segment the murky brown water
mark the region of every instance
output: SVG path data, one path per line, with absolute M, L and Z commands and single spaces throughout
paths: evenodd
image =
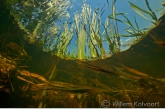
M 0 6 L 0 60 L 1 86 L 5 86 L 4 88 L 0 88 L 1 96 L 5 93 L 10 96 L 2 96 L 5 98 L 4 105 L 0 105 L 2 107 L 102 107 L 106 106 L 113 107 L 153 107 L 150 105 L 119 105 L 113 105 L 103 104 L 104 99 L 112 103 L 116 102 L 135 103 L 133 102 L 143 103 L 160 103 L 152 106 L 155 107 L 165 107 L 164 103 L 165 101 L 165 92 L 164 94 L 165 86 L 165 38 L 164 34 L 165 30 L 165 21 L 164 16 L 160 18 L 160 22 L 158 26 L 153 28 L 149 31 L 148 35 L 135 45 L 132 46 L 129 50 L 116 54 L 109 58 L 92 61 L 77 61 L 61 59 L 48 53 L 43 52 L 37 44 L 30 44 L 22 38 L 24 33 L 20 30 L 13 17 L 9 15 L 9 9 L 8 11 L 2 2 Z M 9 77 L 9 81 L 5 79 Z

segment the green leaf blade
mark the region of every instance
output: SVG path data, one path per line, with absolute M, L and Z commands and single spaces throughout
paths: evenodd
M 128 1 L 130 4 L 130 5 L 135 12 L 144 18 L 148 20 L 150 20 L 150 19 L 146 17 L 142 12 L 144 12 L 145 13 L 151 16 L 151 15 L 152 14 L 147 11 L 143 9 L 132 3 Z M 141 11 L 142 11 L 141 13 L 140 11 Z

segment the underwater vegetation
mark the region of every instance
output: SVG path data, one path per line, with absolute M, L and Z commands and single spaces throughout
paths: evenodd
M 111 1 L 107 0 L 107 9 L 104 4 L 103 8 L 97 7 L 94 9 L 84 1 L 81 8 L 81 13 L 75 11 L 72 21 L 68 22 L 67 20 L 70 16 L 69 11 L 73 6 L 74 2 L 69 0 L 52 0 L 48 1 L 40 0 L 32 0 L 30 1 L 22 0 L 18 2 L 14 0 L 12 2 L 7 0 L 6 3 L 10 10 L 11 15 L 13 15 L 18 24 L 21 29 L 25 31 L 27 35 L 23 36 L 31 43 L 35 43 L 39 44 L 45 52 L 51 52 L 51 54 L 58 56 L 64 59 L 68 59 L 73 60 L 77 59 L 80 60 L 89 60 L 104 59 L 111 56 L 116 53 L 121 52 L 129 48 L 132 45 L 140 41 L 142 37 L 146 35 L 148 28 L 140 29 L 135 16 L 134 19 L 134 23 L 130 21 L 124 13 L 120 12 L 116 12 L 116 8 L 115 4 L 118 0 L 112 0 L 111 6 L 109 2 Z M 145 0 L 146 6 L 149 10 L 145 10 L 134 4 L 128 1 L 132 9 L 141 16 L 146 19 L 151 21 L 153 24 L 157 25 L 157 18 L 154 12 L 150 6 L 148 1 Z M 125 29 L 128 34 L 119 34 L 118 22 L 119 24 L 121 22 L 125 24 L 129 27 Z M 132 42 L 133 43 L 127 44 L 123 44 L 121 41 L 121 37 L 135 37 Z M 103 23 L 101 17 L 105 10 L 105 8 L 109 11 L 110 15 L 109 14 Z M 124 17 L 125 21 L 120 19 L 119 20 L 119 16 Z M 146 14 L 150 16 L 152 20 L 146 16 Z M 126 49 L 122 49 L 124 46 Z
M 107 7 L 109 11 L 110 15 L 109 14 L 103 23 L 101 17 L 105 10 L 105 6 L 101 8 L 97 7 L 93 9 L 84 1 L 81 9 L 82 9 L 81 13 L 75 11 L 74 17 L 72 22 L 67 22 L 67 20 L 70 16 L 69 11 L 72 7 L 71 3 L 74 2 L 69 0 L 56 0 L 52 1 L 32 0 L 31 1 L 21 0 L 20 2 L 14 1 L 6 1 L 7 5 L 11 11 L 11 15 L 13 15 L 18 24 L 21 29 L 25 31 L 27 35 L 23 36 L 31 43 L 38 43 L 42 47 L 44 52 L 49 52 L 64 59 L 68 59 L 75 60 L 73 59 L 86 60 L 90 60 L 103 59 L 111 56 L 116 53 L 123 51 L 121 48 L 123 46 L 129 46 L 136 43 L 144 36 L 145 36 L 146 28 L 140 30 L 137 22 L 135 17 L 135 26 L 130 21 L 124 13 L 120 12 L 116 12 L 115 4 L 118 0 L 112 0 L 111 7 L 109 1 L 107 0 Z M 152 23 L 157 24 L 157 18 L 154 12 L 149 5 L 149 1 L 145 0 L 147 8 L 150 10 L 147 11 L 143 9 L 130 2 L 129 3 L 133 10 L 141 16 L 148 20 L 150 19 L 145 16 L 145 14 L 150 15 L 153 20 Z M 122 22 L 130 27 L 125 30 L 129 33 L 127 34 L 119 34 L 118 22 Z M 122 45 L 121 41 L 121 37 L 136 37 L 135 41 L 134 41 L 129 45 Z M 125 21 L 118 19 L 118 16 L 121 16 L 125 18 Z M 103 30 L 100 28 L 104 28 Z

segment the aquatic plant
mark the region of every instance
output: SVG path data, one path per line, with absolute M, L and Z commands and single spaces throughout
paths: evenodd
M 63 58 L 72 59 L 88 60 L 103 59 L 108 57 L 118 52 L 122 52 L 121 46 L 129 46 L 136 43 L 140 41 L 142 37 L 146 35 L 147 28 L 140 29 L 138 23 L 136 19 L 136 17 L 134 17 L 134 21 L 135 25 L 129 20 L 125 14 L 126 13 L 116 13 L 116 11 L 115 4 L 117 0 L 112 0 L 112 9 L 110 9 L 110 4 L 108 0 L 107 0 L 107 4 L 109 12 L 110 13 L 111 13 L 105 21 L 105 23 L 101 23 L 101 16 L 104 11 L 101 9 L 100 11 L 98 6 L 93 11 L 90 6 L 84 2 L 83 2 L 81 15 L 77 12 L 75 13 L 71 28 L 69 27 L 71 26 L 67 23 L 63 23 L 66 25 L 67 24 L 67 28 L 69 28 L 70 28 L 70 35 L 69 36 L 68 41 L 63 50 L 59 48 L 61 48 L 61 44 L 59 45 L 54 46 L 54 49 L 51 45 L 49 48 L 50 41 L 48 45 L 44 44 L 49 50 L 47 51 L 52 51 L 52 53 L 59 56 Z M 157 18 L 155 14 L 150 7 L 148 1 L 146 0 L 146 5 L 148 8 L 150 12 L 147 11 L 141 8 L 130 2 L 129 3 L 133 10 L 146 19 L 145 15 L 140 12 L 141 11 L 151 16 L 155 22 L 157 22 Z M 128 34 L 120 34 L 119 32 L 118 23 L 116 22 L 121 22 L 129 26 L 129 28 L 125 28 Z M 125 45 L 121 44 L 121 40 L 120 42 L 121 37 L 137 37 L 133 40 L 131 44 Z M 63 37 L 59 34 L 59 38 L 61 38 L 57 41 L 61 41 L 65 40 L 64 36 Z M 118 19 L 118 16 L 121 16 L 125 18 L 125 21 Z M 66 30 L 64 29 L 60 32 L 62 32 L 63 36 Z M 104 30 L 102 32 L 101 29 L 103 26 Z M 77 38 L 74 41 L 73 37 Z M 77 31 L 71 31 L 75 29 Z M 67 37 L 67 34 L 65 34 L 65 37 Z M 58 46 L 60 47 L 55 47 Z
M 155 24 L 156 24 L 157 20 L 156 14 L 155 13 L 150 6 L 148 0 L 145 0 L 146 5 L 149 11 L 147 11 L 144 9 L 143 9 L 136 5 L 128 1 L 130 4 L 130 5 L 134 11 L 144 18 L 148 20 L 151 20 L 144 15 L 147 14 L 152 18 L 152 20 L 156 21 L 154 22 L 150 21 Z M 146 14 L 143 14 L 144 12 Z M 143 13 L 141 13 L 142 11 Z
M 150 30 L 148 29 L 150 28 L 144 28 L 140 30 L 139 27 L 138 23 L 135 16 L 134 17 L 134 23 L 133 25 L 133 22 L 131 22 L 125 14 L 125 13 L 120 12 L 116 13 L 114 15 L 114 13 L 109 15 L 108 17 L 111 19 L 115 20 L 119 22 L 121 22 L 127 25 L 128 26 L 130 27 L 125 29 L 128 34 L 119 34 L 119 36 L 124 37 L 136 37 L 134 42 L 132 43 L 134 44 L 140 41 L 142 37 L 143 38 L 145 35 L 146 37 L 146 31 Z M 145 0 L 146 6 L 147 7 L 149 11 L 145 10 L 146 9 L 141 8 L 138 6 L 134 4 L 129 1 L 128 1 L 131 7 L 137 14 L 146 19 L 150 21 L 155 25 L 157 25 L 158 21 L 157 17 L 155 13 L 150 6 L 148 1 L 146 0 Z M 124 17 L 125 20 L 121 20 L 117 18 L 116 17 L 116 16 L 120 16 Z M 152 20 L 145 16 L 148 15 L 152 18 Z M 136 24 L 135 25 L 134 27 L 134 24 Z
M 136 17 L 134 17 L 135 25 L 134 27 L 133 23 L 126 17 L 125 13 L 117 13 L 116 16 L 120 16 L 119 15 L 124 17 L 125 19 L 125 21 L 118 19 L 113 17 L 113 15 L 109 15 L 110 20 L 111 19 L 114 19 L 119 22 L 121 22 L 129 26 L 130 27 L 125 29 L 128 34 L 119 34 L 119 36 L 128 37 L 133 37 L 137 36 L 135 37 L 140 36 L 145 36 L 145 31 L 149 30 L 146 28 L 145 28 L 141 30 L 139 28 L 138 24 L 136 20 Z
M 130 21 L 124 13 L 116 13 L 116 7 L 115 7 L 117 0 L 112 0 L 111 7 L 108 0 L 107 0 L 107 4 L 108 10 L 110 15 L 105 19 L 105 23 L 101 22 L 101 17 L 105 10 L 103 10 L 104 8 L 97 7 L 93 10 L 89 5 L 84 2 L 81 8 L 81 13 L 75 12 L 73 21 L 69 22 L 67 20 L 70 16 L 67 10 L 72 6 L 70 5 L 71 1 L 69 0 L 65 0 L 43 1 L 35 0 L 29 1 L 21 0 L 19 3 L 14 0 L 11 2 L 7 1 L 6 3 L 11 11 L 11 13 L 17 21 L 21 29 L 23 29 L 28 35 L 24 37 L 29 40 L 30 43 L 34 43 L 36 42 L 40 44 L 45 52 L 50 52 L 53 54 L 65 59 L 73 59 L 88 60 L 103 59 L 109 57 L 118 52 L 124 51 L 120 48 L 128 45 L 127 49 L 136 42 L 140 41 L 141 37 L 145 36 L 146 32 L 149 29 L 143 28 L 145 29 L 139 29 L 139 26 L 135 16 L 134 19 L 135 23 L 135 27 L 131 21 Z M 150 21 L 156 25 L 157 18 L 154 12 L 149 5 L 149 1 L 145 0 L 147 8 L 150 10 L 147 11 L 130 2 L 129 3 L 133 10 L 140 15 L 146 19 L 150 19 L 144 15 L 147 14 L 155 21 Z M 125 29 L 128 34 L 119 34 L 118 22 L 122 22 L 130 27 Z M 130 43 L 132 44 L 121 44 L 121 37 L 136 37 L 135 40 Z M 119 19 L 118 16 L 124 17 L 125 21 Z M 66 20 L 61 21 L 62 18 Z
M 85 49 L 89 50 L 90 52 L 89 58 L 96 58 L 102 56 L 100 57 L 104 58 L 105 52 L 102 43 L 103 43 L 102 38 L 102 36 L 100 32 L 100 26 L 101 24 L 100 17 L 97 12 L 97 10 L 93 11 L 93 13 L 92 14 L 91 9 L 89 5 L 85 4 L 84 4 L 82 8 L 82 12 L 81 16 L 82 16 L 80 19 L 80 14 L 79 16 L 76 12 L 75 16 L 76 30 L 76 34 L 78 38 L 78 58 L 81 59 L 85 59 L 88 55 L 88 50 L 85 54 Z
M 80 15 L 77 11 L 74 15 L 74 21 L 73 21 L 71 26 L 70 27 L 69 23 L 64 22 L 64 27 L 58 35 L 50 40 L 47 41 L 44 45 L 44 50 L 46 47 L 47 51 L 52 51 L 52 54 L 54 54 L 60 57 L 70 59 L 90 60 L 99 59 L 103 59 L 110 56 L 115 53 L 119 52 L 120 50 L 120 37 L 117 29 L 117 24 L 113 24 L 117 21 L 112 22 L 112 24 L 110 24 L 110 20 L 108 19 L 105 20 L 105 24 L 104 25 L 101 21 L 101 16 L 104 11 L 103 10 L 99 10 L 99 7 L 95 8 L 97 9 L 92 10 L 90 6 L 84 2 L 82 6 L 82 11 Z M 76 45 L 74 45 L 70 42 L 74 40 L 74 44 L 76 43 Z M 101 32 L 102 25 L 105 29 Z M 113 6 L 113 12 L 115 9 L 115 3 Z M 76 39 L 75 41 L 73 38 L 74 36 Z M 72 47 L 71 51 L 71 46 L 75 46 L 74 48 Z M 54 38 L 55 39 L 57 40 L 55 42 Z M 76 30 L 75 32 L 72 30 Z
M 102 24 L 101 19 L 100 13 L 103 14 L 104 10 L 99 10 L 99 7 L 93 10 L 88 4 L 83 3 L 81 15 L 77 12 L 75 13 L 74 18 L 72 25 L 65 21 L 60 24 L 64 26 L 59 26 L 58 21 L 63 18 L 66 19 L 70 17 L 68 10 L 71 6 L 70 3 L 72 2 L 69 0 L 52 0 L 48 1 L 32 0 L 28 1 L 24 0 L 19 1 L 15 0 L 7 0 L 6 3 L 9 9 L 11 14 L 17 22 L 20 28 L 26 32 L 24 36 L 25 39 L 28 39 L 29 43 L 34 43 L 36 42 L 43 46 L 43 51 L 47 52 L 51 51 L 51 53 L 56 55 L 62 58 L 77 59 L 85 60 L 88 59 L 99 59 L 99 58 L 103 59 L 110 56 L 114 53 L 119 52 L 119 46 L 117 47 L 115 43 L 120 42 L 118 36 L 117 42 L 115 37 L 110 35 L 114 28 L 111 27 L 109 20 L 105 21 L 105 31 L 100 32 Z M 72 42 L 74 40 L 77 45 L 76 47 Z M 115 10 L 114 5 L 112 10 Z M 75 41 L 73 37 L 77 38 Z

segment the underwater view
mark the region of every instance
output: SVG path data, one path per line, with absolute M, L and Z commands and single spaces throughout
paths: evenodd
M 0 108 L 85 108 L 165 108 L 165 0 L 0 0 Z

